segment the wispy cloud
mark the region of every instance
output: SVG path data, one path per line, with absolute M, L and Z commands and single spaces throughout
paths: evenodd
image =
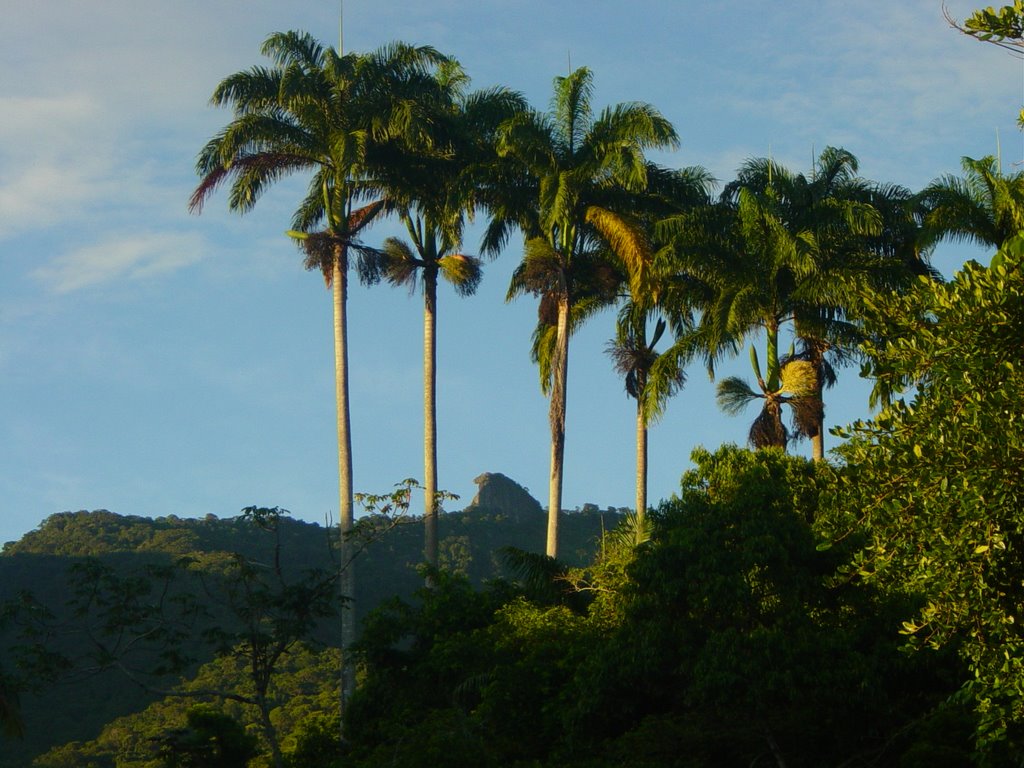
M 199 236 L 187 233 L 142 233 L 126 237 L 115 237 L 63 254 L 44 266 L 33 271 L 32 276 L 42 282 L 54 293 L 64 294 L 115 281 L 131 281 L 149 278 L 177 270 L 197 262 L 203 254 L 203 242 Z
M 97 109 L 91 99 L 81 93 L 58 97 L 0 97 L 0 112 L 4 117 L 0 124 L 0 165 L 4 170 L 0 177 L 0 238 L 41 227 L 67 224 L 66 216 L 88 200 L 94 189 L 97 174 L 102 173 L 105 163 L 99 158 L 104 154 L 101 141 L 82 141 L 96 131 Z

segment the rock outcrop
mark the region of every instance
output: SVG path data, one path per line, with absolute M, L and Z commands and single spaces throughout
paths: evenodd
M 512 519 L 521 519 L 542 514 L 543 510 L 540 504 L 525 488 L 501 473 L 483 473 L 473 480 L 478 486 L 478 492 L 465 511 L 470 512 L 477 511 L 502 514 Z

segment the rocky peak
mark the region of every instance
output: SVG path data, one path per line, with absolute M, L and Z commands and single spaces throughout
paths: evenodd
M 525 488 L 501 473 L 489 473 L 485 472 L 474 479 L 479 491 L 465 511 L 486 510 L 490 512 L 499 512 L 514 518 L 543 512 L 541 505 Z

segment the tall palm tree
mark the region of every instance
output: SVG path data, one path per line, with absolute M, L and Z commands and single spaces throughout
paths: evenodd
M 421 283 L 424 298 L 423 347 L 424 429 L 424 490 L 425 502 L 424 519 L 425 531 L 424 554 L 426 563 L 435 569 L 438 565 L 438 507 L 437 469 L 436 384 L 436 337 L 438 276 L 442 277 L 462 296 L 472 295 L 480 283 L 482 272 L 480 259 L 457 252 L 458 244 L 437 230 L 429 217 L 419 218 L 407 213 L 402 217 L 410 233 L 412 245 L 393 237 L 386 239 L 383 249 L 388 262 L 385 267 L 387 280 L 395 285 L 406 285 L 412 293 Z
M 430 81 L 430 69 L 447 60 L 432 48 L 393 44 L 370 54 L 341 54 L 304 33 L 292 31 L 270 35 L 261 52 L 272 60 L 272 67 L 256 67 L 227 76 L 215 89 L 212 104 L 232 107 L 233 120 L 209 141 L 199 155 L 196 168 L 201 180 L 191 199 L 190 209 L 197 212 L 221 184 L 230 180 L 229 208 L 243 213 L 251 210 L 267 187 L 284 176 L 307 172 L 313 174 L 307 192 L 293 218 L 293 234 L 306 254 L 305 267 L 322 271 L 333 298 L 341 547 L 341 588 L 343 597 L 351 602 L 356 592 L 349 539 L 354 523 L 346 309 L 349 265 L 353 258 L 360 277 L 369 282 L 379 277 L 380 264 L 374 250 L 360 243 L 361 234 L 386 205 L 374 195 L 375 187 L 368 167 L 373 144 L 401 135 L 417 142 L 425 137 L 415 95 Z M 341 644 L 347 649 L 355 639 L 355 629 L 351 611 L 343 612 Z M 347 663 L 342 670 L 342 706 L 354 690 L 354 668 Z
M 541 324 L 535 335 L 535 351 L 550 350 L 550 355 L 536 355 L 541 368 L 542 386 L 550 399 L 551 448 L 546 553 L 557 557 L 558 541 L 557 529 L 562 497 L 569 339 L 574 324 L 611 293 L 601 284 L 610 285 L 614 268 L 607 266 L 610 253 L 627 269 L 632 294 L 641 295 L 647 288 L 650 253 L 639 226 L 629 217 L 637 194 L 647 188 L 649 167 L 643 152 L 649 148 L 675 147 L 679 141 L 671 124 L 649 104 L 631 103 L 608 108 L 595 116 L 591 107 L 592 75 L 588 69 L 582 68 L 556 80 L 549 112 L 528 111 L 506 122 L 499 136 L 499 152 L 524 167 L 535 194 L 530 210 L 517 212 L 517 224 L 524 229 L 526 240 L 523 261 L 513 275 L 508 298 L 530 293 L 540 297 Z M 507 220 L 497 216 L 499 230 Z
M 926 211 L 923 228 L 926 244 L 948 239 L 957 242 L 969 242 L 985 247 L 1000 248 L 1008 239 L 1024 230 L 1024 171 L 1008 174 L 1002 174 L 995 157 L 987 156 L 977 160 L 967 157 L 962 158 L 963 177 L 948 175 L 935 180 L 919 194 Z
M 461 252 L 465 223 L 483 203 L 481 194 L 484 169 L 492 167 L 496 156 L 494 143 L 498 125 L 526 108 L 522 96 L 501 87 L 467 94 L 468 77 L 454 60 L 434 74 L 437 88 L 430 103 L 433 112 L 431 145 L 401 147 L 381 164 L 381 178 L 407 231 L 409 242 L 389 237 L 384 244 L 386 278 L 394 285 L 406 285 L 412 292 L 421 284 L 424 298 L 424 487 L 425 561 L 435 568 L 438 564 L 438 519 L 436 393 L 436 342 L 438 277 L 444 278 L 462 297 L 474 293 L 482 277 L 481 260 Z
M 654 307 L 631 301 L 623 305 L 618 317 L 616 338 L 607 344 L 606 350 L 611 358 L 616 372 L 623 376 L 627 394 L 636 400 L 636 473 L 635 526 L 643 532 L 647 507 L 648 463 L 648 429 L 664 410 L 665 402 L 684 386 L 686 378 L 683 365 L 657 365 L 662 354 L 657 351 L 657 347 L 669 325 L 668 320 Z M 675 325 L 683 325 L 686 318 L 675 318 Z M 654 320 L 653 330 L 648 336 L 648 325 Z

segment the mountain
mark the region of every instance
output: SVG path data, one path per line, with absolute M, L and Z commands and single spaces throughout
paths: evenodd
M 50 625 L 61 631 L 76 624 L 69 601 L 88 586 L 86 564 L 97 563 L 114 574 L 161 573 L 184 558 L 212 584 L 238 556 L 257 564 L 274 562 L 279 556 L 285 572 L 295 576 L 305 569 L 335 570 L 336 533 L 322 526 L 282 517 L 272 534 L 245 516 L 190 519 L 173 516 L 153 518 L 97 510 L 58 513 L 47 518 L 37 529 L 4 546 L 0 556 L 0 606 L 27 592 L 55 615 Z M 539 503 L 521 485 L 499 473 L 484 473 L 477 478 L 478 494 L 463 511 L 442 514 L 439 521 L 440 566 L 466 575 L 475 583 L 508 576 L 500 553 L 505 546 L 543 553 L 546 519 Z M 109 669 L 90 675 L 66 675 L 62 681 L 21 697 L 27 735 L 21 743 L 0 734 L 0 768 L 29 766 L 32 756 L 68 741 L 94 739 L 104 724 L 141 709 L 160 698 Z M 422 560 L 422 518 L 412 515 L 398 518 L 371 516 L 361 522 L 367 537 L 357 563 L 357 618 L 391 597 L 409 598 L 423 582 L 416 569 Z M 571 564 L 582 564 L 593 555 L 603 532 L 616 526 L 619 515 L 614 509 L 601 512 L 589 504 L 584 512 L 566 513 L 561 526 L 562 549 Z M 183 671 L 187 676 L 214 657 L 212 649 L 196 636 L 182 640 L 182 649 L 194 659 Z M 13 666 L 14 627 L 8 627 L 6 635 L 0 630 L 0 672 Z M 313 631 L 313 638 L 328 646 L 334 642 L 334 625 L 325 621 Z M 86 634 L 50 637 L 56 647 L 72 652 Z M 163 599 L 185 597 L 172 586 Z M 166 686 L 174 684 L 178 676 L 170 675 L 161 682 Z

